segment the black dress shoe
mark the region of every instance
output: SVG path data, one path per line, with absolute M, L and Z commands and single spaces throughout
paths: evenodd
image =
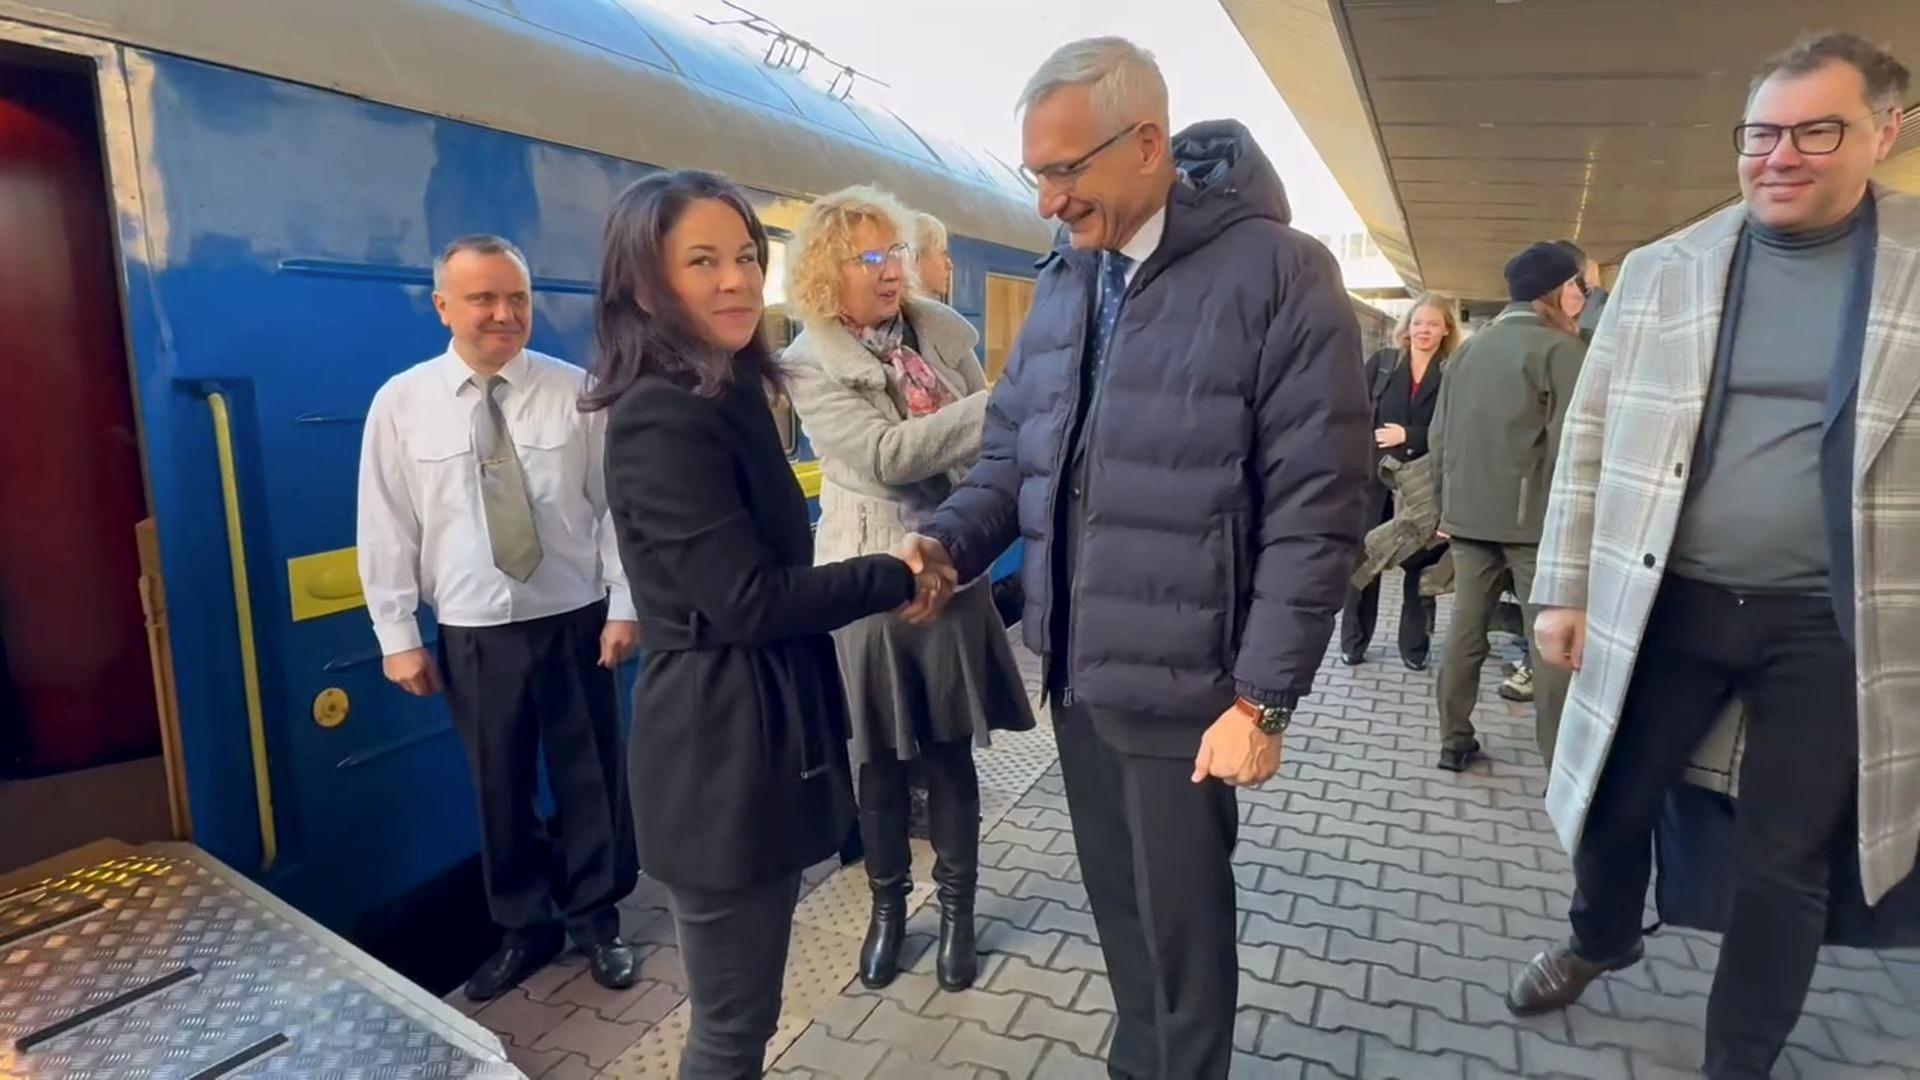
M 637 976 L 637 964 L 632 950 L 616 938 L 607 942 L 586 948 L 585 952 L 592 977 L 595 982 L 608 989 L 619 990 L 630 988 L 635 984 Z
M 472 1001 L 487 1001 L 496 998 L 548 964 L 562 952 L 564 937 L 554 934 L 531 939 L 507 939 L 482 965 L 466 984 L 465 993 Z
M 1429 663 L 1427 657 L 1412 657 L 1402 654 L 1403 663 L 1407 669 L 1413 672 L 1423 672 L 1428 669 Z
M 1442 748 L 1437 764 L 1440 769 L 1453 772 L 1464 772 L 1471 763 L 1482 756 L 1481 746 L 1475 741 L 1466 747 L 1456 748 Z
M 1359 651 L 1343 651 L 1341 657 L 1343 664 L 1350 667 L 1358 666 L 1364 663 L 1366 658 L 1364 649 Z

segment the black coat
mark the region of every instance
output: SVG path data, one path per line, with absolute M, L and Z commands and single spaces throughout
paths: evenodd
M 1400 446 L 1389 450 L 1375 450 L 1376 467 L 1370 494 L 1367 521 L 1370 525 L 1389 516 L 1390 491 L 1379 480 L 1378 463 L 1388 456 L 1407 462 L 1425 456 L 1429 451 L 1428 437 L 1443 374 L 1443 365 L 1437 360 L 1431 363 L 1417 392 L 1412 388 L 1411 358 L 1396 346 L 1377 350 L 1366 362 L 1365 377 L 1373 400 L 1375 429 L 1390 424 L 1400 424 L 1406 431 L 1408 440 Z
M 641 624 L 642 668 L 635 690 L 629 773 L 641 865 L 650 876 L 672 885 L 730 890 L 775 880 L 836 853 L 851 824 L 853 810 L 845 747 L 846 709 L 830 631 L 860 618 L 899 607 L 914 595 L 912 574 L 892 556 L 875 555 L 815 568 L 807 506 L 782 450 L 765 396 L 757 386 L 735 387 L 716 399 L 704 399 L 660 377 L 648 376 L 611 405 L 606 450 L 607 491 L 620 549 Z

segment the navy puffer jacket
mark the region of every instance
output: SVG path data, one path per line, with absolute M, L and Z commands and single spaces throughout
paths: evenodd
M 1173 143 L 1184 177 L 1172 190 L 1163 240 L 1129 285 L 1092 412 L 1083 518 L 1071 607 L 1070 657 L 1050 657 L 1088 704 L 1190 722 L 1228 708 L 1235 694 L 1277 703 L 1310 691 L 1357 555 L 1373 440 L 1358 326 L 1332 255 L 1293 227 L 1281 181 L 1242 125 L 1221 120 L 1189 127 Z M 1024 539 L 1024 639 L 1038 653 L 1050 653 L 1055 482 L 1066 460 L 1097 263 L 1096 253 L 1074 251 L 1062 244 L 1040 264 L 1035 301 L 989 408 L 979 463 L 924 530 L 947 546 L 965 580 L 981 572 L 1016 539 Z

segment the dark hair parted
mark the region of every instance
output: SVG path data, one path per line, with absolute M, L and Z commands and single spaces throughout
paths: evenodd
M 1787 49 L 1767 59 L 1756 72 L 1749 96 L 1776 73 L 1794 77 L 1807 75 L 1831 63 L 1845 63 L 1859 72 L 1864 80 L 1867 102 L 1879 109 L 1904 107 L 1911 82 L 1910 71 L 1888 51 L 1855 34 L 1844 32 L 1830 32 L 1804 37 Z
M 655 173 L 632 184 L 616 199 L 607 224 L 594 327 L 594 362 L 580 407 L 584 412 L 607 408 L 644 375 L 658 373 L 706 398 L 721 395 L 739 378 L 777 382 L 775 364 L 761 331 L 737 354 L 727 355 L 704 340 L 668 282 L 666 237 L 691 205 L 706 199 L 725 203 L 742 217 L 764 271 L 768 258 L 768 240 L 763 226 L 742 191 L 726 178 L 700 170 Z

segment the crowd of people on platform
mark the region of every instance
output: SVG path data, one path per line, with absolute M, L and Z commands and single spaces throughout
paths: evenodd
M 1540 953 L 1507 991 L 1516 1015 L 1564 1009 L 1598 977 L 1639 961 L 1656 828 L 1683 778 L 1724 780 L 1685 866 L 1694 884 L 1723 890 L 1691 923 L 1725 931 L 1709 1012 L 1705 1072 L 1718 1080 L 1767 1077 L 1799 1015 L 1823 940 L 1887 942 L 1920 926 L 1914 865 L 1920 827 L 1920 417 L 1920 202 L 1868 182 L 1900 133 L 1909 74 L 1892 56 L 1852 35 L 1829 33 L 1766 61 L 1733 132 L 1742 201 L 1625 257 L 1608 300 L 1595 262 L 1567 242 L 1532 244 L 1505 265 L 1510 304 L 1465 340 L 1453 300 L 1419 296 L 1391 348 L 1367 360 L 1335 259 L 1294 227 L 1280 176 L 1238 122 L 1170 126 L 1166 85 L 1150 54 L 1117 37 L 1075 41 L 1048 58 L 1019 99 L 1024 167 L 1057 234 L 1011 359 L 990 388 L 972 324 L 943 302 L 952 268 L 940 223 L 867 186 L 820 197 L 803 214 L 788 251 L 785 293 L 802 332 L 776 357 L 762 329 L 769 238 L 747 197 L 724 177 L 690 171 L 651 174 L 618 197 L 606 229 L 590 372 L 530 350 L 531 268 L 507 239 L 467 236 L 435 260 L 434 302 L 453 339 L 445 353 L 392 377 L 369 409 L 361 467 L 359 570 L 389 679 L 410 694 L 444 693 L 476 780 L 487 903 L 504 939 L 466 987 L 476 1001 L 498 996 L 574 943 L 602 986 L 631 987 L 637 974 L 614 909 L 642 870 L 668 890 L 693 1021 L 679 1068 L 685 1078 L 757 1077 L 774 1028 L 802 871 L 857 847 L 873 896 L 857 977 L 876 989 L 898 977 L 911 885 L 909 773 L 925 777 L 940 933 L 934 968 L 947 992 L 972 985 L 981 798 L 973 749 L 1037 721 L 986 577 L 1001 553 L 1022 545 L 1023 641 L 1038 657 L 1076 845 L 1118 1017 L 1106 1065 L 1116 1078 L 1225 1077 L 1232 1054 L 1239 979 L 1234 851 L 1239 789 L 1269 781 L 1338 624 L 1345 663 L 1366 661 L 1380 584 L 1352 580 L 1368 531 L 1432 507 L 1404 556 L 1399 657 L 1425 670 L 1437 619 L 1426 580 L 1450 561 L 1452 609 L 1435 680 L 1439 769 L 1490 768 L 1472 717 L 1504 592 L 1522 605 L 1537 748 L 1549 767 L 1546 806 L 1574 863 L 1570 941 Z M 817 533 L 768 404 L 769 386 L 789 396 L 822 463 Z M 620 731 L 613 670 L 644 649 L 629 733 Z M 535 808 L 541 758 L 557 812 Z M 434 649 L 422 646 L 422 605 L 440 626 Z

